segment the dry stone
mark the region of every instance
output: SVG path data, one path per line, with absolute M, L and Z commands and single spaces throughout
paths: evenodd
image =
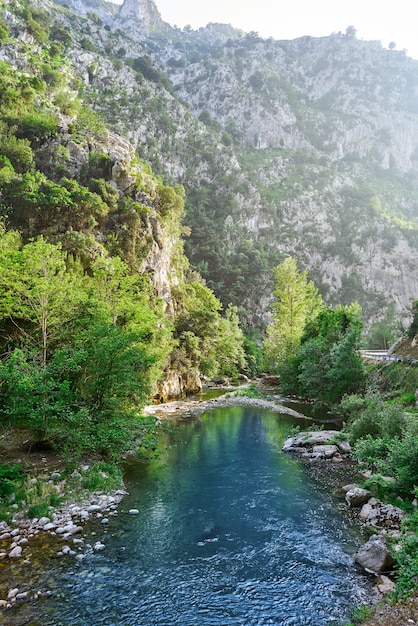
M 381 535 L 373 535 L 366 544 L 363 545 L 354 556 L 355 561 L 367 571 L 372 573 L 379 574 L 391 568 L 395 562 L 388 550 L 387 543 L 385 537 Z

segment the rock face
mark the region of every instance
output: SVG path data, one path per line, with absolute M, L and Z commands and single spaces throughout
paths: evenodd
M 204 267 L 205 278 L 224 304 L 236 304 L 249 327 L 267 321 L 272 289 L 271 267 L 288 254 L 297 258 L 302 269 L 308 269 L 329 305 L 359 300 L 366 320 L 380 315 L 389 299 L 394 299 L 398 313 L 408 319 L 410 302 L 418 292 L 418 209 L 415 184 L 418 167 L 418 63 L 399 51 L 384 49 L 379 42 L 360 41 L 347 32 L 320 38 L 304 37 L 291 41 L 265 40 L 224 25 L 212 24 L 197 31 L 174 29 L 163 23 L 153 0 L 126 0 L 122 6 L 99 0 L 58 0 L 79 15 L 72 14 L 47 0 L 31 0 L 71 33 L 72 42 L 64 51 L 95 108 L 113 128 L 119 128 L 156 172 L 184 185 L 189 199 L 187 221 L 192 230 L 186 249 L 195 267 Z M 0 57 L 23 67 L 22 54 L 9 42 L 2 44 Z M 75 142 L 67 145 L 72 160 L 85 149 Z M 232 268 L 227 281 L 219 268 Z M 85 47 L 86 32 L 91 42 L 91 50 Z
M 379 574 L 391 568 L 395 562 L 388 550 L 386 539 L 381 535 L 373 535 L 366 544 L 359 549 L 355 556 L 355 561 L 369 572 Z
M 188 394 L 196 394 L 201 392 L 202 388 L 202 384 L 199 372 L 196 370 L 189 370 L 180 374 L 178 371 L 172 370 L 168 370 L 165 374 L 164 380 L 159 383 L 156 391 L 154 394 L 154 398 L 162 402 L 175 398 L 181 398 Z

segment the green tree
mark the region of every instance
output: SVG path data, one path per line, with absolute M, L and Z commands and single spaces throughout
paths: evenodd
M 26 339 L 40 349 L 42 365 L 46 366 L 50 344 L 56 339 L 66 326 L 76 315 L 81 303 L 85 300 L 85 293 L 82 287 L 80 276 L 73 271 L 67 271 L 64 256 L 59 245 L 53 245 L 46 242 L 42 237 L 23 247 L 19 255 L 14 258 L 14 264 L 9 267 L 10 272 L 5 284 L 14 290 L 13 300 L 9 302 L 9 315 L 15 325 Z
M 295 393 L 330 404 L 334 404 L 340 401 L 343 395 L 356 392 L 363 388 L 365 380 L 365 374 L 361 358 L 358 351 L 360 345 L 362 325 L 359 306 L 355 303 L 346 307 L 339 306 L 335 309 L 323 309 L 314 320 L 307 324 L 297 354 L 279 369 L 284 393 Z
M 401 325 L 396 312 L 396 303 L 392 300 L 389 304 L 382 318 L 371 325 L 366 337 L 368 349 L 382 349 L 386 350 L 399 338 Z
M 239 324 L 239 320 L 237 307 L 229 305 L 225 312 L 224 316 L 220 318 L 217 342 L 218 345 L 217 358 L 219 366 L 219 374 L 233 378 L 237 377 L 238 373 L 244 369 L 246 365 L 246 360 L 244 348 L 244 336 Z
M 295 259 L 289 257 L 285 261 L 275 268 L 275 286 L 274 293 L 275 301 L 273 307 L 273 320 L 267 328 L 264 346 L 267 359 L 271 366 L 276 367 L 278 363 L 284 362 L 296 354 L 306 323 L 315 318 L 321 309 L 322 299 L 312 281 L 308 281 L 307 271 L 299 272 Z

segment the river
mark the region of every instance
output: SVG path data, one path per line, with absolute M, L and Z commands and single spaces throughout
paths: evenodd
M 176 626 L 337 625 L 349 620 L 351 608 L 366 601 L 370 593 L 370 579 L 353 565 L 352 554 L 364 540 L 359 529 L 342 510 L 338 487 L 348 479 L 342 470 L 308 470 L 299 460 L 282 454 L 281 446 L 286 433 L 296 420 L 271 410 L 238 406 L 213 409 L 195 418 L 179 419 L 172 433 L 165 436 L 159 456 L 150 462 L 130 463 L 126 473 L 126 483 L 130 495 L 123 500 L 120 513 L 105 526 L 98 523 L 90 529 L 106 546 L 105 551 L 89 554 L 81 564 L 70 557 L 54 560 L 41 572 L 42 588 L 53 593 L 41 602 L 9 611 L 10 624 L 37 626 Z M 127 514 L 132 507 L 140 510 L 138 515 Z

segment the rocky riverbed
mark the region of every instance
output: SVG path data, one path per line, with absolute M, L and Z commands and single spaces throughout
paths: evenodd
M 389 550 L 388 539 L 393 543 L 400 538 L 402 533 L 401 528 L 405 514 L 400 508 L 390 504 L 385 504 L 372 496 L 371 492 L 360 487 L 356 484 L 349 484 L 342 487 L 344 492 L 347 508 L 352 511 L 356 511 L 356 515 L 363 525 L 373 533 L 369 539 L 358 551 L 354 556 L 354 561 L 368 572 L 377 576 L 376 581 L 376 590 L 381 593 L 393 592 L 395 588 L 393 581 L 383 574 L 390 572 L 396 563 L 396 542 L 393 548 Z M 349 443 L 339 431 L 331 430 L 323 430 L 315 432 L 300 432 L 295 436 L 287 439 L 282 448 L 284 452 L 295 454 L 310 463 L 339 463 L 350 459 L 351 448 Z

